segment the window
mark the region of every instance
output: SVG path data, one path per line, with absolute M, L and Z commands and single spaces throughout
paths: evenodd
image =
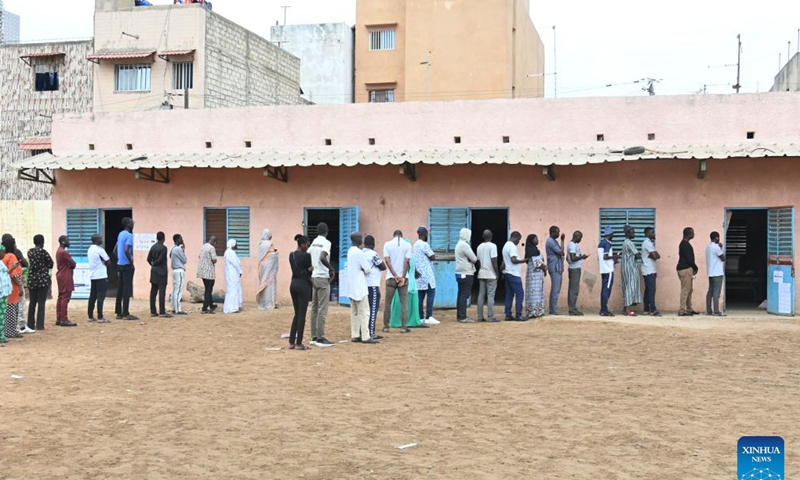
M 119 92 L 127 92 L 150 91 L 151 85 L 151 65 L 147 64 L 142 64 L 138 65 L 116 65 L 115 80 L 115 90 Z
M 369 32 L 369 50 L 395 50 L 395 29 L 388 29 L 386 30 L 374 30 Z
M 91 237 L 96 234 L 101 233 L 100 226 L 100 211 L 96 209 L 68 209 L 66 212 L 66 233 L 71 242 L 70 249 L 74 257 L 85 257 L 88 250 L 91 244 Z
M 459 234 L 461 229 L 466 227 L 469 223 L 469 208 L 429 208 L 430 243 L 431 247 L 436 253 L 444 253 L 453 254 L 459 239 Z
M 40 150 L 31 150 L 30 152 L 30 156 L 33 157 L 41 154 L 48 153 L 52 154 L 52 150 L 50 149 L 44 149 Z
M 205 237 L 204 242 L 211 236 L 215 236 L 217 240 L 216 250 L 218 255 L 223 255 L 227 247 L 227 243 L 229 239 L 234 239 L 237 243 L 237 253 L 239 257 L 250 257 L 250 211 L 249 207 L 228 207 L 226 208 L 205 208 L 204 215 Z
M 35 91 L 39 92 L 46 91 L 55 91 L 59 90 L 59 78 L 56 66 L 51 64 L 35 65 L 35 76 L 34 83 Z
M 625 225 L 633 226 L 635 233 L 634 243 L 638 251 L 641 249 L 641 245 L 644 240 L 644 228 L 649 227 L 655 227 L 655 209 L 651 208 L 600 208 L 600 234 L 598 238 L 602 238 L 602 231 L 609 226 L 614 230 L 614 238 L 612 242 L 615 253 L 621 252 L 622 244 L 625 238 L 623 229 Z
M 394 102 L 394 89 L 386 89 L 382 90 L 369 90 L 369 102 L 374 103 L 389 103 Z
M 172 88 L 176 90 L 193 89 L 193 62 L 174 62 L 172 65 Z

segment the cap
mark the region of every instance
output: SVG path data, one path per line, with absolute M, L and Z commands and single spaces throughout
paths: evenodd
M 420 234 L 424 233 L 428 233 L 428 229 L 424 226 L 420 226 L 417 230 L 417 233 Z
M 609 226 L 607 226 L 604 230 L 604 235 L 606 236 L 611 235 L 615 232 L 613 232 L 613 228 Z

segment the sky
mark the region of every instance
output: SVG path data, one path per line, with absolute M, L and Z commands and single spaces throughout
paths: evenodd
M 758 4 L 750 0 L 675 0 L 671 1 L 593 0 L 530 0 L 532 19 L 545 45 L 546 63 L 546 97 L 570 97 L 647 95 L 635 81 L 645 78 L 657 79 L 654 92 L 659 95 L 702 93 L 734 93 L 732 86 L 736 83 L 737 34 L 742 34 L 741 92 L 763 92 L 769 90 L 778 71 L 786 62 L 789 50 L 792 56 L 797 53 L 800 27 L 800 0 L 771 0 Z M 269 28 L 278 21 L 283 23 L 283 5 L 288 5 L 287 24 L 343 22 L 353 25 L 355 18 L 355 0 L 213 0 L 214 11 L 269 39 Z M 4 0 L 6 9 L 21 16 L 22 41 L 91 38 L 94 0 Z M 150 0 L 155 4 L 170 4 L 172 0 Z

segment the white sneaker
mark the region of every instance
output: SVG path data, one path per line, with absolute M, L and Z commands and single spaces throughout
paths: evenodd
M 430 317 L 424 320 L 424 322 L 425 324 L 430 325 L 437 325 L 442 323 L 433 317 Z
M 23 334 L 31 334 L 36 333 L 36 331 L 27 327 L 27 324 L 24 328 L 19 331 Z

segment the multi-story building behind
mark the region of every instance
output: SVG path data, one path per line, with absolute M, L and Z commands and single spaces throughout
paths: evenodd
M 329 23 L 327 24 L 295 25 L 274 26 L 271 30 L 271 42 L 301 59 L 300 79 L 304 99 L 315 104 L 340 104 L 353 102 L 354 61 L 354 29 L 345 23 Z
M 355 102 L 377 102 L 537 97 L 544 97 L 544 53 L 543 44 L 531 20 L 529 0 L 457 0 L 441 1 L 419 0 L 358 0 L 355 33 L 356 48 Z
M 183 107 L 185 99 L 178 97 L 188 90 L 190 108 L 207 108 L 305 103 L 300 95 L 300 60 L 261 37 L 198 4 L 136 7 L 133 0 L 96 0 L 95 23 L 95 52 L 87 58 L 95 63 L 94 111 L 98 113 L 117 111 L 145 110 L 156 108 L 166 101 Z
M 20 17 L 4 9 L 3 2 L 4 1 L 0 0 L 0 43 L 18 43 L 20 40 Z

